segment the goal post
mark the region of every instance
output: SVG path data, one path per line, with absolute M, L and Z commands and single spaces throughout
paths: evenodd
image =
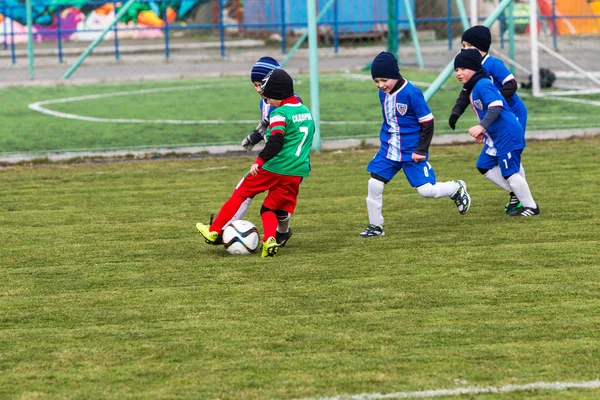
M 594 16 L 585 15 L 583 7 L 579 12 L 583 15 L 574 15 L 564 16 L 557 8 L 557 0 L 530 0 L 529 9 L 529 35 L 531 67 L 531 82 L 532 96 L 537 97 L 564 96 L 575 95 L 596 94 L 600 93 L 600 78 L 590 71 L 591 66 L 597 66 L 597 61 L 592 54 L 598 51 L 597 45 L 592 44 L 592 49 L 586 48 L 586 42 L 595 39 L 584 29 L 586 20 L 598 18 Z M 540 37 L 539 32 L 543 32 L 543 28 L 540 24 L 544 18 L 551 18 L 552 25 L 546 27 L 547 34 L 546 39 L 551 35 L 556 39 L 558 22 L 568 25 L 571 30 L 567 36 L 561 36 L 561 41 L 569 41 L 570 43 L 562 48 L 560 53 L 552 48 L 552 46 L 544 44 Z M 556 72 L 557 83 L 554 90 L 544 90 L 540 73 L 544 69 L 550 69 Z M 542 2 L 546 7 L 551 4 L 552 16 L 540 16 Z M 575 18 L 579 21 L 584 21 L 579 24 L 580 32 L 575 24 L 570 19 Z M 580 83 L 583 79 L 584 84 L 574 84 L 577 79 Z M 558 41 L 554 40 L 554 44 L 556 47 Z

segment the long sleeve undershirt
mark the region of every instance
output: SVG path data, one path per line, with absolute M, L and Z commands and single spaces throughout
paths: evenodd
M 496 106 L 494 107 L 489 107 L 484 117 L 480 122 L 479 125 L 483 126 L 487 130 L 491 124 L 497 119 L 500 114 L 502 107 L 500 106 Z
M 426 155 L 430 146 L 434 132 L 434 120 L 429 121 L 420 125 L 421 131 L 421 135 L 419 144 L 414 152 L 420 155 Z

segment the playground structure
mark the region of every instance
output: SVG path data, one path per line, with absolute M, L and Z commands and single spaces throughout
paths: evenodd
M 600 34 L 600 1 L 589 2 L 585 0 L 539 0 L 538 3 L 541 16 L 545 17 L 547 21 L 552 22 L 548 25 L 560 35 L 577 35 L 581 34 L 585 35 L 596 34 Z

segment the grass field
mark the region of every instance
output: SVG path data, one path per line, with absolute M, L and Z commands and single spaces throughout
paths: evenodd
M 0 92 L 4 98 L 11 99 L 3 104 L 0 131 L 0 154 L 68 150 L 93 150 L 235 143 L 239 143 L 255 127 L 259 118 L 258 97 L 246 76 L 195 80 L 153 81 L 108 85 L 4 88 Z M 323 140 L 342 138 L 377 138 L 381 122 L 381 110 L 376 89 L 368 74 L 323 74 L 320 79 L 320 105 L 322 124 L 321 133 Z M 598 106 L 545 99 L 535 99 L 527 95 L 527 91 L 520 91 L 530 111 L 528 130 L 566 129 L 600 127 L 600 115 Z M 436 94 L 429 103 L 436 119 L 436 134 L 454 133 L 447 125 L 447 119 L 459 91 L 458 83 L 452 76 L 447 83 L 448 87 Z M 434 81 L 435 74 L 407 70 L 403 72 L 410 81 L 420 84 Z M 309 83 L 307 76 L 296 76 L 296 90 L 310 106 Z M 456 133 L 463 133 L 476 122 L 473 113 L 468 110 L 459 122 Z M 62 117 L 41 114 L 28 108 L 31 103 L 50 102 L 39 105 L 49 112 L 62 113 Z M 587 100 L 599 100 L 600 95 L 586 96 Z
M 599 138 L 529 143 L 523 159 L 532 190 L 543 216 L 516 221 L 502 214 L 507 195 L 481 176 L 473 166 L 480 146 L 433 147 L 431 160 L 439 180 L 465 179 L 474 203 L 470 212 L 462 217 L 449 199 L 422 199 L 400 176 L 385 188 L 386 237 L 367 240 L 356 237 L 367 222 L 365 203 L 367 175 L 364 168 L 375 149 L 314 154 L 312 176 L 303 183 L 296 215 L 292 219 L 294 236 L 275 259 L 230 256 L 221 248 L 203 244 L 193 225 L 217 210 L 252 162 L 252 156 L 96 163 L 24 165 L 1 168 L 0 223 L 2 227 L 0 297 L 0 398 L 5 399 L 296 399 L 349 395 L 403 393 L 415 391 L 528 384 L 534 382 L 586 382 L 600 378 L 599 314 L 600 304 L 600 213 L 598 209 Z M 529 389 L 502 395 L 470 394 L 467 398 L 554 399 L 598 399 L 599 389 L 572 389 L 564 391 Z M 74 88 L 49 89 L 46 98 L 73 95 Z M 259 225 L 259 198 L 253 203 L 247 218 Z

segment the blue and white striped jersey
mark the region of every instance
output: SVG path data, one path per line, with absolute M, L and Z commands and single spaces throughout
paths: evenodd
M 381 148 L 380 153 L 385 154 L 388 159 L 401 162 L 412 161 L 412 155 L 416 150 L 419 144 L 421 135 L 421 124 L 433 121 L 434 117 L 421 91 L 405 79 L 404 84 L 397 90 L 391 94 L 387 94 L 379 89 L 379 96 L 382 107 L 383 122 L 380 133 Z

